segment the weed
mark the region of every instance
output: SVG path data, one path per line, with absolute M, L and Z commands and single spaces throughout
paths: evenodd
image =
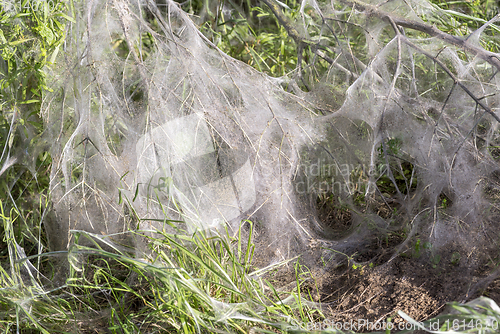
M 450 259 L 451 264 L 456 266 L 457 265 L 459 264 L 461 257 L 460 253 L 458 252 L 454 252 L 453 254 L 452 252 L 451 261 Z

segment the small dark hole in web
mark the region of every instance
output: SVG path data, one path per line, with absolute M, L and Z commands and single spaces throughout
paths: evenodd
M 449 208 L 452 204 L 453 203 L 449 196 L 448 197 L 445 193 L 441 193 L 438 198 L 438 200 L 437 204 L 438 208 L 445 209 Z
M 352 212 L 346 205 L 342 205 L 334 193 L 328 193 L 318 196 L 316 204 L 317 208 L 318 219 L 322 228 L 324 236 L 330 239 L 335 239 L 340 238 L 348 234 L 352 226 Z

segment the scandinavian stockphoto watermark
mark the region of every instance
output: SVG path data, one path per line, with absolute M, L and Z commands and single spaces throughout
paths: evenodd
M 498 320 L 494 319 L 483 320 L 477 319 L 437 319 L 424 322 L 413 322 L 401 321 L 396 323 L 389 321 L 370 321 L 366 319 L 352 319 L 344 321 L 335 321 L 330 319 L 326 319 L 320 322 L 294 323 L 285 328 L 288 330 L 319 330 L 357 331 L 391 331 L 396 330 L 401 331 L 405 330 L 412 331 L 422 329 L 420 330 L 434 331 L 449 330 L 457 331 L 472 330 L 470 331 L 498 330 L 499 326 Z
M 387 165 L 370 166 L 359 164 L 338 164 L 320 159 L 307 164 L 303 164 L 299 167 L 304 173 L 306 177 L 294 183 L 295 191 L 300 194 L 311 193 L 321 194 L 332 193 L 342 193 L 351 194 L 356 191 L 365 193 L 370 193 L 375 191 L 374 181 L 387 172 Z

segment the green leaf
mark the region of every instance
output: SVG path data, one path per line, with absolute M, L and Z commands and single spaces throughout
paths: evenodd
M 76 23 L 75 19 L 63 13 L 59 13 L 57 14 L 56 15 L 56 16 L 60 16 L 69 21 L 73 23 Z
M 29 100 L 18 103 L 21 104 L 30 104 L 38 102 L 40 102 L 40 100 L 34 99 L 30 100 Z
M 54 64 L 59 51 L 59 44 L 54 50 L 54 52 L 52 54 L 49 62 L 53 64 L 53 62 Z
M 2 43 L 3 44 L 7 43 L 7 41 L 1 28 L 0 30 L 0 40 Z
M 44 38 L 49 45 L 53 44 L 53 43 L 55 40 L 54 34 L 51 29 L 44 25 L 41 25 L 36 29 L 42 38 Z
M 9 42 L 9 45 L 14 46 L 15 46 L 28 41 L 33 40 L 33 38 L 27 38 L 19 40 L 13 42 Z

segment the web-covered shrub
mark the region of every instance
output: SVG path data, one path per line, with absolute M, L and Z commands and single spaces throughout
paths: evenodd
M 272 1 L 265 1 L 294 40 L 299 53 L 297 70 L 286 77 L 272 78 L 222 53 L 206 38 L 179 5 L 169 0 L 160 10 L 153 2 L 93 1 L 75 8 L 77 22 L 69 27 L 66 46 L 53 77 L 54 93 L 46 100 L 44 116 L 50 129 L 46 136 L 54 143 L 51 191 L 57 218 L 48 229 L 54 248 L 65 249 L 73 230 L 85 229 L 105 236 L 133 229 L 170 228 L 174 225 L 190 232 L 228 227 L 236 231 L 243 218 L 255 221 L 260 255 L 265 262 L 288 258 L 319 244 L 313 256 L 328 255 L 333 265 L 345 259 L 340 253 L 353 254 L 391 232 L 404 236 L 391 254 L 403 252 L 416 233 L 431 242 L 437 252 L 442 247 L 468 249 L 497 242 L 498 152 L 498 55 L 481 48 L 482 37 L 492 40 L 497 29 L 494 20 L 467 37 L 452 37 L 431 26 L 446 16 L 425 1 L 333 1 L 329 2 L 303 1 L 298 21 L 289 20 L 285 8 Z M 322 219 L 317 202 L 325 201 L 349 213 L 349 221 L 341 228 Z M 461 264 L 472 268 L 482 256 L 480 252 Z

